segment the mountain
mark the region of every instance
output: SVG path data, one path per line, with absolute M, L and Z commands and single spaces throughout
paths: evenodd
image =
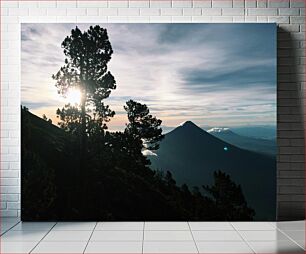
M 275 220 L 276 194 L 276 160 L 275 156 L 261 154 L 239 148 L 216 137 L 205 131 L 189 120 L 182 125 L 176 128 L 172 131 L 166 134 L 164 139 L 160 142 L 160 147 L 156 152 L 157 156 L 149 156 L 152 163 L 151 168 L 164 171 L 169 170 L 173 175 L 178 184 L 185 183 L 191 187 L 194 186 L 210 185 L 213 180 L 213 172 L 219 170 L 229 174 L 236 183 L 241 184 L 242 189 L 250 206 L 256 210 L 256 220 Z
M 260 153 L 264 153 L 272 155 L 276 155 L 277 149 L 276 142 L 275 140 L 271 140 L 256 138 L 239 135 L 234 132 L 228 128 L 212 128 L 208 130 L 207 131 L 207 132 L 220 139 L 224 141 L 246 150 L 254 151 Z
M 255 138 L 271 140 L 272 139 L 276 139 L 276 126 L 243 126 L 239 127 L 231 127 L 232 131 L 242 136 L 252 137 Z

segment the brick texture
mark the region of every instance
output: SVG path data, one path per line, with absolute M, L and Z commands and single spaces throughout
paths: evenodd
M 14 217 L 20 215 L 20 58 L 20 22 L 151 22 L 275 22 L 279 24 L 278 33 L 278 137 L 279 152 L 277 162 L 277 220 L 303 219 L 305 215 L 305 170 L 304 157 L 305 150 L 304 143 L 304 105 L 305 61 L 305 0 L 299 0 L 140 0 L 59 1 L 14 1 L 2 0 L 1 5 L 1 112 L 1 182 L 1 216 L 10 216 Z

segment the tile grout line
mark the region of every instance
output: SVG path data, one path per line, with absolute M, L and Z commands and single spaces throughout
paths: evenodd
M 240 234 L 239 230 L 236 229 L 232 222 L 229 222 L 234 229 L 242 239 L 243 241 L 244 242 L 245 242 L 248 247 L 254 252 L 252 253 L 256 253 L 256 252 L 249 243 L 245 238 L 244 240 L 244 237 Z
M 22 221 L 19 221 L 15 224 L 14 224 L 8 229 L 2 233 L 0 235 L 1 236 L 8 232 L 20 223 Z
M 82 253 L 84 254 L 86 250 L 92 236 L 97 226 L 98 222 L 97 221 L 93 229 L 87 242 L 83 252 Z
M 55 222 L 55 223 L 49 230 L 37 243 L 32 249 L 28 252 L 29 254 L 33 252 L 34 250 L 39 244 L 51 231 L 56 225 L 58 222 Z
M 305 248 L 303 247 L 297 242 L 295 240 L 285 233 L 286 232 L 278 228 L 276 228 L 279 232 L 283 233 L 287 238 L 300 247 L 305 251 Z
M 143 227 L 143 233 L 142 244 L 142 248 L 141 253 L 143 254 L 144 248 L 144 241 L 145 227 L 145 222 L 144 220 Z
M 193 240 L 196 247 L 197 253 L 201 253 L 200 252 L 198 248 L 197 244 L 193 235 L 193 233 L 190 226 L 189 221 L 187 221 L 188 226 Z

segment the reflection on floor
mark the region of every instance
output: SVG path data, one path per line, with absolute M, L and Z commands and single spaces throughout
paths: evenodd
M 305 253 L 305 221 L 271 222 L 33 222 L 21 222 L 15 218 L 1 218 L 1 253 L 125 253 L 220 253 Z

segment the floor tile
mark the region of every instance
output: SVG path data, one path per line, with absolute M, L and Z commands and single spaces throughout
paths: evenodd
M 240 242 L 197 242 L 197 246 L 199 250 L 200 253 L 248 253 L 253 253 L 252 249 L 244 242 L 242 241 Z
M 210 230 L 215 230 L 219 231 L 226 230 L 226 231 L 230 230 L 235 230 L 232 225 L 228 222 L 189 222 L 189 223 L 191 230 L 205 230 L 203 231 Z
M 1 228 L 0 231 L 0 235 L 4 234 L 7 230 L 8 232 L 8 228 Z
M 28 253 L 36 246 L 37 242 L 36 241 L 34 242 L 1 242 L 1 248 L 0 253 Z
M 253 241 L 247 243 L 251 244 L 250 245 L 255 251 L 255 253 L 285 253 L 287 254 L 304 253 L 304 250 L 297 245 L 290 241 L 262 241 L 252 242 Z
M 162 230 L 164 231 L 145 231 L 144 234 L 144 240 L 147 241 L 193 241 L 192 235 L 190 231 L 168 231 Z
M 73 254 L 79 253 L 83 253 L 84 250 L 86 246 L 87 242 L 40 242 L 36 248 L 34 249 L 32 253 L 57 253 L 75 253 Z
M 14 225 L 8 224 L 4 224 L 6 225 L 1 225 L 1 234 L 2 234 L 11 229 Z
M 287 230 L 289 231 L 283 231 L 284 234 L 288 236 L 294 241 L 298 243 L 301 247 L 305 248 L 305 232 L 304 230 L 300 231 L 302 230 L 289 230 L 291 231 Z
M 272 230 L 274 231 L 239 231 L 239 232 L 243 238 L 247 241 L 275 241 L 290 240 L 285 235 L 277 230 Z
M 139 222 L 100 222 L 97 224 L 94 222 L 60 222 L 48 233 L 55 223 L 51 222 L 22 222 L 18 223 L 19 218 L 9 218 L 1 221 L 1 229 L 10 230 L 1 237 L 1 249 L 0 253 L 27 253 L 35 247 L 34 253 L 82 253 L 89 239 L 93 229 L 95 229 L 86 250 L 86 253 L 141 253 L 142 249 L 142 238 L 146 239 L 143 246 L 144 253 L 197 253 L 197 249 L 193 239 L 195 239 L 200 253 L 252 253 L 250 247 L 244 242 L 239 234 L 242 234 L 244 240 L 248 241 L 253 249 L 258 253 L 305 253 L 301 246 L 305 247 L 305 240 L 304 221 L 280 222 L 188 222 L 163 222 Z M 276 225 L 280 230 L 272 230 Z M 142 231 L 145 225 L 145 232 Z M 35 245 L 41 240 L 38 246 Z
M 276 227 L 282 230 L 304 230 L 305 232 L 305 221 L 285 221 L 283 222 L 276 222 Z
M 143 231 L 94 231 L 90 240 L 91 241 L 142 241 L 143 239 Z
M 86 249 L 85 253 L 96 253 L 94 254 L 101 253 L 125 253 L 123 254 L 130 253 L 142 253 L 142 243 L 141 241 L 139 242 L 89 242 L 89 243 Z
M 1 235 L 2 234 L 7 231 L 14 227 L 16 225 L 18 225 L 19 221 L 16 221 L 16 220 L 12 222 L 1 222 L 0 227 L 1 231 Z
M 55 224 L 55 222 L 21 222 L 12 228 L 13 231 L 47 231 L 51 229 Z
M 242 239 L 236 231 L 192 231 L 193 236 L 196 242 L 197 241 L 242 241 Z
M 1 237 L 1 241 L 14 242 L 29 242 L 40 241 L 47 233 L 46 231 L 40 232 L 42 231 L 14 231 L 10 230 L 2 236 Z
M 190 230 L 189 226 L 187 222 L 145 222 L 145 230 Z
M 92 232 L 92 231 L 69 231 L 53 231 L 53 230 L 49 232 L 43 240 L 44 241 L 62 242 L 64 241 L 73 242 L 84 241 L 88 241 Z
M 236 230 L 275 230 L 275 226 L 268 222 L 233 222 L 231 223 Z
M 119 230 L 117 231 L 126 230 L 135 230 L 139 231 L 143 230 L 144 224 L 144 222 L 99 222 L 96 227 L 95 230 Z
M 83 230 L 88 231 L 93 230 L 96 224 L 96 222 L 58 222 L 54 227 L 52 230 L 57 231 L 71 231 L 75 230 L 79 231 Z
M 305 241 L 305 231 L 299 230 L 285 230 L 287 231 L 282 231 L 283 233 L 287 235 L 294 240 L 300 240 L 304 239 Z
M 296 240 L 295 242 L 302 248 L 305 250 L 306 250 L 305 240 Z
M 149 254 L 155 253 L 153 254 L 160 253 L 176 253 L 174 254 L 184 253 L 193 254 L 198 253 L 194 242 L 186 242 L 188 241 L 182 242 L 146 242 L 145 240 L 143 248 L 143 253 L 151 253 Z

